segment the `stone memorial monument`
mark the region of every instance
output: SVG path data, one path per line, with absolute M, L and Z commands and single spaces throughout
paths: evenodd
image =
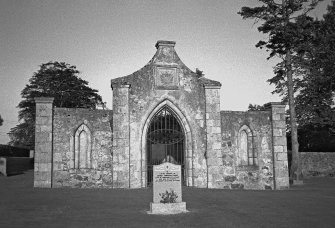
M 186 207 L 186 202 L 182 202 L 181 173 L 181 166 L 166 162 L 159 165 L 155 165 L 153 168 L 153 201 L 150 205 L 150 213 L 155 214 L 173 214 L 187 212 Z

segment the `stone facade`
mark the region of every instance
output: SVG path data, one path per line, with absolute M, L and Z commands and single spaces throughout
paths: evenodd
M 166 110 L 181 130 L 177 134 L 175 130 L 169 129 L 168 134 L 160 132 L 160 137 L 171 140 L 178 136 L 182 142 L 182 149 L 167 144 L 157 144 L 155 148 L 161 145 L 183 154 L 179 160 L 182 164 L 183 183 L 188 186 L 207 188 L 279 189 L 288 187 L 288 180 L 285 130 L 284 105 L 271 103 L 268 111 L 252 112 L 242 112 L 220 111 L 220 83 L 206 78 L 191 71 L 179 58 L 174 49 L 175 41 L 158 41 L 156 45 L 157 51 L 153 58 L 141 69 L 130 75 L 114 79 L 110 82 L 113 92 L 113 110 L 96 110 L 52 108 L 52 100 L 45 98 L 36 98 L 36 144 L 35 187 L 95 187 L 118 188 L 140 188 L 149 186 L 150 162 L 148 145 L 154 143 L 149 141 L 154 119 L 161 110 Z M 155 134 L 165 129 L 156 129 Z M 42 105 L 46 111 L 40 112 Z M 168 126 L 162 122 L 161 126 Z
M 271 109 L 268 111 L 252 111 L 244 112 L 222 111 L 221 112 L 222 145 L 224 176 L 223 188 L 227 188 L 266 189 L 281 189 L 275 185 L 277 180 L 286 177 L 287 181 L 283 188 L 288 187 L 288 172 L 287 165 L 279 168 L 286 168 L 287 173 L 282 177 L 283 174 L 276 175 L 276 165 L 281 165 L 274 162 L 274 152 L 273 147 L 274 141 L 272 135 L 273 127 L 272 129 Z M 246 149 L 251 152 L 247 162 L 240 158 L 240 152 L 242 152 L 242 136 L 243 131 L 246 132 L 246 141 L 247 146 Z M 271 104 L 269 108 L 273 107 Z

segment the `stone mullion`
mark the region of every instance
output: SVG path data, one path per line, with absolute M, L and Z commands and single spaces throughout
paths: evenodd
M 128 102 L 129 96 L 129 85 L 120 85 L 117 87 L 113 88 L 113 187 L 120 188 L 129 188 L 130 184 L 129 175 L 130 175 L 129 168 L 129 145 L 129 106 Z

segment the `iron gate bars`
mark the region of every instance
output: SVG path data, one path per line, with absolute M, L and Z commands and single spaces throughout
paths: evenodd
M 184 161 L 184 141 L 185 137 L 184 132 L 178 120 L 172 110 L 165 106 L 164 106 L 155 114 L 150 123 L 146 138 L 147 143 L 146 147 L 147 153 L 147 185 L 150 186 L 152 185 L 153 177 L 153 165 L 157 165 L 164 162 L 168 162 L 176 164 L 181 165 L 182 175 L 182 180 L 184 184 L 184 166 L 185 168 Z

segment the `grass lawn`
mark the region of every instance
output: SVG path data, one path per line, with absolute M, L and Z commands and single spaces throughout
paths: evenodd
M 187 204 L 187 209 L 191 212 L 177 215 L 150 215 L 146 213 L 152 198 L 152 189 L 144 189 L 127 190 L 121 189 L 33 189 L 33 171 L 28 171 L 27 173 L 10 177 L 0 176 L 0 228 L 13 227 L 156 227 L 160 228 L 167 227 L 290 227 L 335 227 L 335 178 L 315 178 L 305 180 L 305 185 L 293 187 L 289 190 L 279 191 L 255 191 L 204 189 L 183 187 L 183 199 Z

